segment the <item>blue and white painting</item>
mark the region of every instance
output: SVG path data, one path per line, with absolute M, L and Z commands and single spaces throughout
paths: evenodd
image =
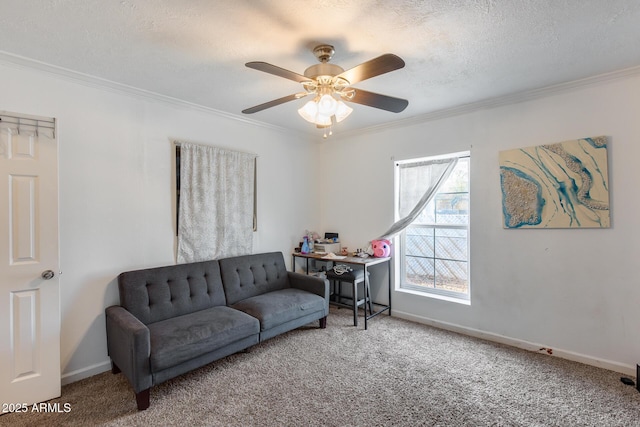
M 600 136 L 499 152 L 499 158 L 504 228 L 605 228 L 610 227 L 607 136 Z

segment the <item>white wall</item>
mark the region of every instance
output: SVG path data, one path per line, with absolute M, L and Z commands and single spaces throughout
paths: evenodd
M 38 70 L 0 62 L 0 80 L 3 84 L 0 100 L 0 110 L 57 118 L 58 122 L 60 218 L 61 300 L 62 325 L 61 336 L 61 362 L 64 382 L 70 382 L 108 369 L 104 315 L 105 306 L 118 303 L 116 276 L 122 271 L 174 263 L 175 224 L 173 147 L 171 141 L 176 139 L 225 147 L 258 154 L 258 230 L 254 236 L 254 251 L 283 251 L 288 264 L 288 255 L 306 228 L 319 221 L 319 213 L 313 208 L 312 171 L 308 171 L 318 145 L 276 129 L 256 126 L 196 108 L 91 85 Z
M 634 76 L 600 83 L 525 102 L 342 139 L 338 126 L 333 137 L 319 144 L 274 129 L 246 124 L 214 113 L 88 85 L 42 71 L 0 62 L 0 80 L 4 83 L 0 99 L 0 110 L 58 118 L 59 129 L 62 332 L 61 343 L 63 382 L 70 382 L 108 369 L 103 308 L 118 301 L 115 277 L 124 270 L 174 263 L 173 158 L 171 140 L 180 139 L 258 153 L 259 230 L 255 235 L 255 252 L 278 250 L 288 253 L 306 228 L 340 232 L 343 244 L 352 248 L 361 247 L 386 229 L 393 219 L 393 161 L 471 149 L 472 160 L 471 305 L 467 306 L 393 291 L 393 314 L 529 348 L 552 347 L 554 354 L 634 374 L 640 351 L 637 328 L 640 323 L 640 281 L 634 269 L 640 250 L 638 226 L 640 169 L 635 164 L 640 155 L 640 77 Z M 597 135 L 610 136 L 609 154 L 612 228 L 603 230 L 503 230 L 502 225 L 497 153 L 502 150 Z M 335 172 L 318 183 L 310 166 L 331 164 Z M 377 277 L 377 299 L 384 299 L 383 278 Z
M 394 315 L 448 328 L 538 351 L 541 347 L 552 348 L 555 355 L 635 375 L 635 364 L 640 362 L 640 280 L 635 269 L 640 253 L 640 234 L 638 225 L 640 169 L 637 163 L 640 158 L 640 75 L 627 76 L 549 93 L 543 97 L 398 128 L 389 128 L 359 136 L 337 137 L 323 144 L 323 164 L 332 164 L 335 172 L 324 187 L 340 189 L 326 193 L 322 209 L 323 228 L 339 231 L 344 244 L 352 248 L 361 247 L 384 231 L 393 221 L 393 159 L 398 160 L 471 150 L 471 306 L 394 291 L 392 297 Z M 608 229 L 535 230 L 503 229 L 499 180 L 498 151 L 599 135 L 608 135 L 612 226 Z M 383 279 L 377 278 L 377 298 L 384 300 Z

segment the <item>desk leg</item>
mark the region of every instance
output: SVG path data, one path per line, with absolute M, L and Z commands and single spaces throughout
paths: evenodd
M 391 261 L 390 259 L 387 263 L 388 277 L 388 288 L 389 296 L 388 294 L 389 302 L 388 300 L 389 310 L 389 316 L 391 316 L 391 303 L 392 289 L 391 270 Z
M 296 258 L 297 258 L 295 254 L 292 254 L 292 264 L 291 269 L 292 267 L 292 272 L 296 272 Z M 306 261 L 306 274 L 310 273 L 309 272 L 309 259 L 308 257 L 304 257 Z
M 353 292 L 352 296 L 353 298 L 352 302 L 353 306 L 354 326 L 357 327 L 358 325 L 358 295 L 357 288 L 358 286 L 356 281 L 354 279 L 353 284 Z M 365 330 L 366 328 L 366 321 L 367 323 L 366 316 L 366 309 L 365 312 Z
M 369 284 L 368 283 L 368 272 L 366 264 L 365 264 L 363 269 L 364 271 L 364 281 L 363 283 L 364 287 L 363 291 L 364 295 L 364 302 L 363 306 L 364 310 L 364 321 L 365 325 L 364 329 L 367 330 L 368 326 L 367 305 L 367 288 Z

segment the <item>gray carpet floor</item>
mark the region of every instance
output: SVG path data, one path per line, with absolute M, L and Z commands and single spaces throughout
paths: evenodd
M 16 413 L 0 416 L 0 425 L 25 426 L 299 426 L 640 426 L 640 394 L 634 387 L 622 384 L 618 373 L 485 341 L 382 315 L 372 320 L 367 331 L 353 326 L 350 310 L 331 308 L 327 329 L 317 329 L 317 322 L 257 345 L 249 352 L 236 354 L 152 388 L 150 409 L 137 412 L 133 392 L 123 376 L 106 372 L 63 387 L 61 397 L 48 403 L 71 409 L 66 413 Z

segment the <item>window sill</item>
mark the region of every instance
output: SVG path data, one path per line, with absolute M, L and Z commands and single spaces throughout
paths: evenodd
M 464 305 L 471 305 L 470 299 L 443 295 L 437 293 L 418 291 L 405 288 L 396 288 L 396 291 L 399 292 L 429 298 L 441 300 L 449 302 L 456 303 Z

